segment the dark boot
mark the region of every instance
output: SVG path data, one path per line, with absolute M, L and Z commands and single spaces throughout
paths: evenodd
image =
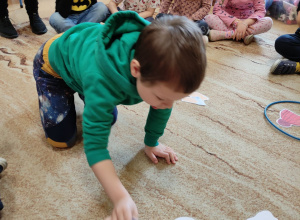
M 13 26 L 8 16 L 3 17 L 5 18 L 0 18 L 0 36 L 7 38 L 14 38 L 18 37 L 18 33 L 17 32 Z
M 34 13 L 29 15 L 30 24 L 31 26 L 32 32 L 38 35 L 39 35 L 43 34 L 47 32 L 47 29 L 45 25 L 39 16 L 38 13 Z

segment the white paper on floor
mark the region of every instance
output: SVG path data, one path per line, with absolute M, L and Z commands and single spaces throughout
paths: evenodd
M 186 97 L 182 99 L 183 102 L 194 103 L 192 104 L 202 105 L 206 105 L 204 101 L 208 100 L 210 99 L 206 96 L 198 92 L 193 92 L 193 93 Z
M 262 211 L 257 214 L 253 217 L 251 218 L 246 219 L 248 220 L 278 220 L 278 219 L 274 217 L 272 213 L 269 211 L 266 210 Z

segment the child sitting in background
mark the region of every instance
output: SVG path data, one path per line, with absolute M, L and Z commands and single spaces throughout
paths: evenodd
M 267 17 L 264 17 L 266 12 L 265 7 L 264 1 L 260 0 L 217 0 L 214 6 L 213 10 L 213 14 L 207 15 L 205 19 L 211 29 L 212 29 L 209 34 L 209 41 L 215 41 L 227 39 L 232 39 L 237 41 L 242 40 L 246 46 L 251 43 L 253 39 L 254 35 L 266 32 L 271 29 L 273 23 L 271 18 Z
M 160 0 L 110 0 L 109 5 L 108 3 L 108 8 L 111 14 L 113 14 L 119 11 L 123 11 L 128 10 L 137 12 L 141 17 L 151 22 L 154 20 L 153 16 L 156 8 L 160 6 Z
M 300 74 L 300 29 L 299 27 L 295 33 L 296 34 L 289 34 L 283 35 L 276 39 L 275 43 L 275 47 L 276 51 L 284 57 L 288 59 L 289 60 L 282 59 L 278 59 L 272 66 L 270 70 L 272 74 L 280 75 L 280 74 L 284 75 L 289 74 L 296 74 L 294 73 Z M 297 18 L 296 18 L 298 26 L 300 27 L 300 3 L 298 3 L 297 14 Z
M 114 205 L 112 215 L 113 219 L 131 220 L 138 217 L 137 208 L 131 197 L 118 178 L 107 149 L 110 130 L 117 117 L 116 107 L 118 104 L 131 105 L 144 101 L 150 105 L 148 117 L 145 127 L 144 150 L 146 154 L 154 163 L 158 162 L 157 157 L 165 158 L 168 164 L 176 163 L 177 155 L 171 148 L 159 143 L 158 139 L 162 136 L 171 112 L 174 101 L 179 100 L 196 90 L 203 80 L 206 67 L 206 54 L 201 31 L 195 23 L 184 17 L 176 16 L 166 17 L 156 20 L 150 24 L 135 12 L 129 11 L 124 11 L 112 14 L 104 25 L 97 23 L 85 23 L 77 25 L 62 34 L 55 36 L 42 45 L 34 60 L 34 68 L 33 72 L 36 83 L 42 124 L 48 142 L 55 147 L 66 148 L 75 144 L 77 131 L 76 124 L 76 116 L 73 93 L 77 92 L 83 96 L 85 104 L 82 123 L 83 131 L 84 149 L 90 166 Z
M 213 0 L 173 0 L 175 1 L 169 0 L 162 0 L 160 9 L 159 13 L 156 17 L 157 19 L 167 14 L 170 15 L 176 15 L 185 16 L 191 20 L 197 23 L 197 24 L 202 31 L 203 36 L 204 35 L 208 35 L 209 31 L 209 29 L 208 24 L 204 21 L 204 17 L 209 13 L 211 7 L 212 1 Z
M 91 22 L 100 23 L 106 19 L 109 12 L 106 6 L 101 2 L 97 2 L 97 0 L 82 1 L 78 0 L 56 0 L 56 12 L 52 14 L 49 20 L 50 25 L 54 28 L 57 33 L 61 33 L 76 25 L 80 23 L 87 22 Z

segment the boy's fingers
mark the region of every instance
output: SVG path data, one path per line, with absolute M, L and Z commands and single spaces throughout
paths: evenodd
M 171 162 L 170 161 L 170 157 L 169 153 L 164 153 L 163 155 L 163 159 L 164 157 L 169 165 Z
M 122 218 L 121 216 L 120 220 L 132 220 L 132 215 L 131 210 L 126 211 L 128 210 L 124 210 L 123 213 Z M 117 219 L 119 220 L 119 218 Z
M 134 208 L 132 211 L 132 216 L 133 216 L 132 220 L 138 220 L 138 213 L 137 209 Z
M 171 159 L 171 161 L 174 165 L 176 163 L 175 158 L 174 152 L 170 152 L 169 155 Z
M 156 157 L 153 153 L 149 153 L 151 154 L 147 154 L 149 158 L 150 158 L 153 163 L 158 163 L 158 161 Z
M 176 162 L 178 159 L 177 155 L 178 154 L 174 153 L 174 158 Z
M 116 211 L 114 211 L 111 216 L 111 220 L 118 220 L 117 214 Z
M 106 220 L 111 220 L 111 216 L 109 216 L 104 219 Z

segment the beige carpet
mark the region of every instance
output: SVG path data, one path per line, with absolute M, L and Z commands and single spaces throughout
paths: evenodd
M 263 210 L 269 210 L 280 220 L 300 220 L 300 142 L 284 135 L 272 127 L 265 119 L 263 113 L 264 107 L 273 101 L 288 100 L 299 101 L 300 89 L 300 77 L 295 75 L 289 76 L 273 76 L 268 73 L 270 67 L 275 60 L 280 57 L 273 48 L 274 41 L 280 34 L 293 32 L 297 26 L 289 26 L 274 21 L 274 26 L 270 32 L 255 37 L 255 42 L 248 46 L 236 42 L 228 41 L 209 43 L 207 48 L 208 66 L 206 79 L 198 91 L 210 98 L 205 107 L 182 102 L 177 103 L 161 142 L 173 147 L 179 155 L 179 162 L 174 166 L 169 166 L 162 159 L 158 165 L 153 165 L 143 152 L 143 128 L 147 113 L 148 107 L 145 103 L 129 107 L 119 106 L 119 118 L 111 133 L 109 147 L 114 164 L 121 180 L 132 196 L 139 209 L 140 219 L 147 220 L 173 220 L 178 217 L 187 216 L 197 219 L 246 219 Z M 102 219 L 111 213 L 112 205 L 88 165 L 83 150 L 82 140 L 79 140 L 76 146 L 67 150 L 55 150 L 45 142 L 38 111 L 38 104 L 32 72 L 32 61 L 37 50 L 42 43 L 55 34 L 47 19 L 51 13 L 47 1 L 40 1 L 41 14 L 49 30 L 47 34 L 39 36 L 33 34 L 27 22 L 26 13 L 15 6 L 11 6 L 11 13 L 20 36 L 13 40 L 0 38 L 0 156 L 6 158 L 9 164 L 7 169 L 0 175 L 0 188 L 1 198 L 5 206 L 1 213 L 1 219 L 9 220 L 22 219 Z M 269 115 L 274 123 L 279 117 L 279 111 L 286 107 L 300 115 L 300 106 L 295 104 L 280 104 L 270 108 Z M 300 127 L 285 128 L 284 130 L 300 137 Z M 79 131 L 83 104 L 77 102 Z M 18 22 L 19 13 L 23 14 L 23 21 Z M 55 7 L 52 0 L 50 6 Z

